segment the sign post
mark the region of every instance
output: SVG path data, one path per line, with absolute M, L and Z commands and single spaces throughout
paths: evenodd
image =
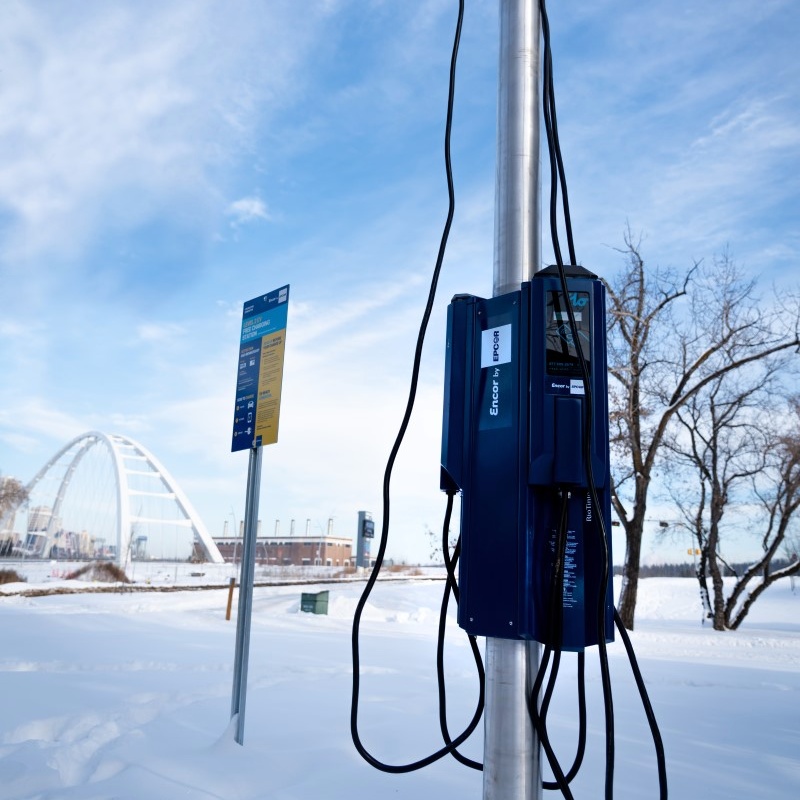
M 232 444 L 232 452 L 249 449 L 249 455 L 237 624 L 231 714 L 232 719 L 236 718 L 235 740 L 239 745 L 243 743 L 256 542 L 258 531 L 258 513 L 261 467 L 261 446 L 277 442 L 288 305 L 289 285 L 244 303 L 240 345 Z

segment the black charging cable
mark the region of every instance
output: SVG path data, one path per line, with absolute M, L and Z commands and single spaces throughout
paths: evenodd
M 593 475 L 591 448 L 591 426 L 593 403 L 588 367 L 585 360 L 569 295 L 563 259 L 559 242 L 558 225 L 558 191 L 560 182 L 562 189 L 562 204 L 571 262 L 576 263 L 574 243 L 566 189 L 566 180 L 558 133 L 554 87 L 550 29 L 545 0 L 539 0 L 544 49 L 543 58 L 543 111 L 551 173 L 549 215 L 551 237 L 571 332 L 583 379 L 585 402 L 584 406 L 585 418 L 583 441 L 583 454 L 590 495 L 599 525 L 601 561 L 601 574 L 597 602 L 598 645 L 604 700 L 606 743 L 605 798 L 610 800 L 613 796 L 614 746 L 614 712 L 606 645 L 605 602 L 610 571 L 608 561 L 608 538 Z
M 447 492 L 447 506 L 443 525 L 442 540 L 442 550 L 447 576 L 440 612 L 437 642 L 437 677 L 439 693 L 439 713 L 440 727 L 445 744 L 448 745 L 452 743 L 447 723 L 445 673 L 444 668 L 444 648 L 448 606 L 451 593 L 458 605 L 459 599 L 459 590 L 455 572 L 461 549 L 461 536 L 459 535 L 451 557 L 449 550 L 449 528 L 453 504 L 454 492 Z M 468 634 L 468 639 L 479 676 L 479 690 L 478 711 L 482 714 L 485 701 L 485 672 L 481 655 L 475 635 Z M 482 770 L 483 764 L 464 756 L 455 747 L 451 752 L 452 756 L 461 763 L 473 769 Z
M 462 734 L 453 739 L 449 733 L 446 716 L 446 694 L 444 678 L 444 637 L 450 593 L 459 601 L 455 570 L 460 553 L 460 537 L 451 558 L 448 537 L 453 495 L 449 493 L 443 533 L 443 553 L 447 574 L 437 636 L 437 670 L 440 726 L 446 746 L 427 757 L 404 765 L 388 765 L 373 757 L 362 744 L 358 731 L 358 709 L 360 678 L 359 631 L 363 610 L 382 566 L 388 540 L 391 472 L 408 426 L 416 395 L 423 343 L 432 308 L 454 212 L 454 197 L 450 153 L 455 71 L 464 10 L 464 0 L 459 0 L 459 11 L 451 61 L 445 140 L 445 154 L 449 207 L 425 310 L 418 334 L 407 405 L 399 431 L 387 462 L 383 485 L 383 512 L 380 542 L 373 569 L 355 611 L 352 631 L 353 687 L 351 706 L 351 734 L 357 750 L 371 765 L 385 772 L 402 773 L 422 768 L 449 754 L 471 768 L 482 769 L 482 765 L 462 755 L 457 749 L 475 730 L 482 714 L 485 696 L 485 676 L 475 636 L 468 636 L 479 676 L 480 691 L 478 705 L 472 719 Z M 545 788 L 560 788 L 565 798 L 573 798 L 568 785 L 580 769 L 585 747 L 585 706 L 584 653 L 578 655 L 580 724 L 578 750 L 574 763 L 565 776 L 550 745 L 546 727 L 546 717 L 554 689 L 560 663 L 563 620 L 563 561 L 567 538 L 565 498 L 564 503 L 557 539 L 555 573 L 551 593 L 551 607 L 559 610 L 550 616 L 551 630 L 556 632 L 557 647 L 547 646 L 529 701 L 529 710 L 557 781 L 543 783 Z M 564 166 L 558 137 L 549 26 L 544 0 L 539 0 L 544 41 L 543 107 L 551 169 L 550 224 L 553 246 L 563 294 L 569 296 L 563 260 L 558 237 L 557 213 L 559 183 L 561 188 L 564 220 L 571 263 L 576 264 Z M 584 426 L 583 449 L 591 500 L 596 510 L 600 531 L 603 575 L 598 594 L 598 638 L 606 720 L 606 799 L 612 798 L 614 753 L 613 712 L 605 633 L 605 602 L 610 570 L 608 559 L 608 538 L 592 472 L 590 427 Z M 656 746 L 662 800 L 666 798 L 666 775 L 663 744 L 630 641 L 615 611 L 615 619 L 627 651 Z M 589 372 L 582 350 L 572 307 L 566 302 L 569 324 L 575 343 L 585 389 L 587 418 L 592 420 L 592 402 Z M 537 701 L 551 656 L 553 663 L 540 710 Z
M 408 398 L 403 418 L 385 468 L 382 493 L 383 507 L 380 541 L 373 568 L 354 612 L 351 642 L 353 670 L 350 723 L 352 740 L 359 754 L 375 768 L 388 773 L 407 773 L 427 766 L 452 753 L 472 735 L 480 720 L 483 709 L 483 689 L 474 715 L 463 732 L 451 741 L 444 725 L 445 746 L 427 757 L 407 764 L 395 765 L 386 764 L 372 756 L 362 743 L 358 729 L 358 716 L 360 681 L 360 660 L 359 633 L 363 611 L 382 567 L 388 541 L 390 513 L 390 482 L 395 461 L 409 424 L 416 396 L 424 340 L 432 310 L 455 208 L 450 145 L 454 101 L 456 66 L 464 13 L 464 0 L 460 0 L 450 66 L 445 136 L 445 164 L 449 202 L 447 216 L 442 235 L 425 308 L 417 337 Z M 445 592 L 450 590 L 452 580 L 448 577 Z M 479 676 L 484 670 L 480 662 Z
M 565 798 L 572 800 L 573 796 L 568 784 L 577 773 L 583 757 L 583 746 L 586 734 L 579 734 L 578 753 L 569 774 L 565 775 L 550 742 L 546 724 L 546 719 L 555 686 L 560 665 L 563 636 L 563 588 L 568 532 L 568 515 L 570 491 L 562 486 L 560 490 L 561 505 L 554 543 L 554 556 L 548 606 L 548 625 L 546 645 L 528 703 L 529 713 L 555 778 L 555 782 L 542 782 L 545 788 L 560 789 Z M 553 661 L 540 707 L 538 707 L 538 698 L 551 657 Z
M 615 607 L 614 612 L 614 621 L 625 648 L 650 729 L 657 755 L 657 761 L 662 800 L 666 800 L 667 794 L 667 779 L 664 746 L 658 725 L 634 651 L 627 631 L 618 612 Z
M 563 592 L 568 536 L 568 511 L 569 489 L 563 487 L 560 491 L 562 503 L 553 551 L 557 554 L 553 567 L 553 578 L 548 606 L 549 638 L 550 643 L 545 648 L 530 697 L 531 717 L 555 776 L 563 775 L 563 780 L 543 781 L 543 788 L 550 790 L 560 789 L 564 792 L 565 784 L 569 784 L 579 772 L 585 752 L 586 733 L 585 652 L 581 650 L 577 655 L 578 710 L 579 714 L 578 743 L 575 758 L 568 772 L 564 774 L 550 745 L 546 727 L 546 716 L 555 686 L 562 653 L 563 633 Z M 537 710 L 538 698 L 552 652 L 553 665 L 540 709 Z
M 605 798 L 610 800 L 613 796 L 614 747 L 614 720 L 605 631 L 605 601 L 610 575 L 608 555 L 608 537 L 594 479 L 591 455 L 591 421 L 593 417 L 593 401 L 588 366 L 584 356 L 572 307 L 570 303 L 566 275 L 559 242 L 557 218 L 559 183 L 561 187 L 564 222 L 571 262 L 577 264 L 572 232 L 565 173 L 558 134 L 554 88 L 550 31 L 545 0 L 539 0 L 544 45 L 543 110 L 551 172 L 550 201 L 550 222 L 551 236 L 563 295 L 565 299 L 571 333 L 580 365 L 586 401 L 585 408 L 587 423 L 584 427 L 583 452 L 590 495 L 599 525 L 600 547 L 602 555 L 602 579 L 599 587 L 597 605 L 598 643 L 603 688 L 606 723 L 606 763 Z M 630 640 L 625 631 L 622 636 L 651 730 L 655 747 L 658 767 L 660 799 L 667 800 L 667 781 L 663 743 Z M 615 608 L 615 620 L 619 629 L 624 629 Z

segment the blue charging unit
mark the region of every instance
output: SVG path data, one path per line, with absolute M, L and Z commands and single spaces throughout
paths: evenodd
M 545 268 L 514 292 L 488 299 L 457 294 L 448 308 L 441 489 L 462 495 L 459 624 L 470 634 L 497 638 L 532 639 L 576 652 L 598 642 L 598 609 L 603 557 L 598 515 L 603 514 L 606 532 L 610 532 L 610 488 L 605 313 L 605 289 L 598 277 L 580 266 L 566 266 L 568 293 L 565 297 L 556 267 Z M 558 642 L 551 641 L 548 618 L 556 540 L 564 497 L 568 498 L 563 586 L 563 627 Z M 598 507 L 592 503 L 583 453 L 587 424 Z M 589 369 L 593 408 L 589 420 L 577 347 L 580 346 Z M 613 641 L 613 600 L 610 580 L 605 591 L 605 639 Z M 577 343 L 568 319 L 567 302 L 572 306 L 578 337 Z M 608 535 L 606 558 L 611 563 L 611 543 Z

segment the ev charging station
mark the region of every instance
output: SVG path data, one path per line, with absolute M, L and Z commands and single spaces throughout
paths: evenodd
M 603 556 L 598 516 L 602 514 L 610 530 L 609 462 L 604 299 L 604 285 L 586 269 L 566 266 L 568 297 L 564 296 L 558 272 L 552 267 L 538 272 L 517 291 L 486 299 L 458 294 L 448 308 L 441 484 L 442 491 L 462 494 L 459 625 L 474 636 L 530 640 L 577 652 L 598 642 L 598 593 L 605 592 L 605 631 L 613 632 L 613 605 L 610 582 L 603 588 L 602 563 L 610 563 L 610 541 Z M 563 621 L 557 642 L 549 631 L 549 599 L 552 594 L 557 531 L 565 514 L 567 539 L 563 570 Z M 594 508 L 584 460 L 584 439 L 588 434 L 595 488 L 601 508 Z M 589 368 L 593 415 L 588 419 L 578 346 Z M 571 305 L 578 336 L 576 342 L 568 319 L 567 302 Z
M 356 567 L 362 568 L 371 566 L 371 546 L 374 536 L 374 522 L 370 513 L 365 511 L 359 511 L 358 515 L 356 539 L 357 543 L 356 548 Z
M 440 487 L 449 497 L 443 525 L 443 548 L 447 572 L 437 648 L 441 732 L 445 746 L 427 757 L 405 764 L 383 764 L 366 749 L 358 732 L 360 619 L 380 570 L 388 538 L 389 477 L 413 407 L 421 353 L 454 209 L 449 143 L 455 69 L 465 2 L 460 1 L 451 67 L 445 147 L 450 206 L 418 339 L 408 405 L 384 474 L 384 512 L 375 564 L 353 616 L 353 681 L 350 730 L 357 750 L 372 766 L 390 773 L 411 772 L 450 754 L 466 766 L 483 771 L 483 800 L 540 800 L 543 788 L 556 789 L 571 800 L 570 782 L 581 768 L 586 740 L 584 650 L 598 647 L 605 713 L 605 798 L 613 798 L 614 720 L 606 645 L 617 625 L 635 677 L 656 750 L 661 800 L 667 800 L 667 784 L 663 743 L 631 645 L 614 607 L 610 577 L 611 525 L 605 287 L 596 275 L 576 263 L 555 114 L 549 28 L 544 0 L 499 0 L 500 32 L 493 296 L 456 295 L 448 307 Z M 449 594 L 458 602 L 458 621 L 469 637 L 481 685 L 476 713 L 459 737 L 451 735 L 447 726 L 442 652 Z M 578 653 L 579 732 L 577 753 L 570 770 L 563 770 L 548 738 L 546 718 L 563 650 Z M 557 265 L 541 269 L 539 151 L 540 91 L 550 159 L 550 228 Z M 484 761 L 477 763 L 456 750 L 474 731 L 482 715 L 484 723 Z M 454 497 L 461 494 L 460 538 L 451 555 L 447 535 Z M 557 208 L 560 185 L 571 263 L 564 263 L 558 239 Z M 542 782 L 540 743 L 556 780 Z M 485 637 L 485 654 L 482 662 L 475 637 Z M 365 540 L 359 515 L 359 545 Z

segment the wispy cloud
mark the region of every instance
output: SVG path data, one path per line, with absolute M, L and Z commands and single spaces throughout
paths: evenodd
M 0 338 L 12 340 L 20 340 L 29 335 L 30 331 L 29 327 L 21 322 L 10 320 L 0 320 Z
M 258 197 L 244 197 L 232 202 L 228 207 L 226 214 L 232 218 L 230 223 L 232 227 L 237 227 L 261 220 L 270 222 L 273 218 L 269 212 L 266 204 Z
M 337 293 L 336 302 L 331 303 L 328 297 L 318 303 L 307 302 L 295 308 L 289 308 L 297 318 L 297 333 L 292 337 L 299 345 L 324 344 L 323 339 L 341 344 L 343 340 L 354 338 L 354 328 L 363 333 L 363 327 L 379 328 L 384 326 L 393 306 L 414 287 L 418 287 L 423 280 L 422 276 L 413 274 L 380 284 L 374 283 L 342 289 Z
M 207 226 L 215 204 L 223 218 L 214 170 L 251 152 L 258 127 L 288 101 L 307 47 L 312 46 L 319 21 L 332 11 L 323 7 L 304 9 L 286 1 L 270 4 L 269 13 L 254 1 L 229 8 L 185 2 L 148 5 L 146 14 L 139 5 L 88 3 L 62 11 L 17 3 L 4 17 L 0 45 L 4 53 L 0 108 L 0 210 L 8 220 L 0 258 L 13 264 L 41 254 L 57 252 L 60 258 L 79 256 L 98 230 L 125 230 L 155 216 L 181 216 L 187 205 L 200 210 L 199 227 Z M 257 203 L 237 207 L 237 213 L 260 215 Z
M 186 330 L 184 326 L 174 323 L 151 323 L 140 324 L 137 328 L 136 334 L 138 341 L 157 344 L 173 340 L 186 334 Z
M 760 100 L 736 101 L 709 122 L 707 131 L 697 137 L 665 174 L 655 192 L 654 204 L 662 221 L 674 231 L 686 221 L 687 213 L 696 220 L 702 220 L 705 239 L 717 249 L 736 233 L 736 238 L 747 237 L 746 228 L 759 213 L 768 213 L 797 193 L 796 188 L 782 179 L 788 161 L 800 162 L 796 154 L 800 149 L 800 120 L 795 112 L 787 116 L 779 101 Z
M 34 440 L 43 436 L 51 441 L 61 443 L 60 446 L 81 433 L 93 427 L 88 419 L 60 410 L 51 403 L 34 394 L 21 397 L 17 405 L 0 410 L 0 437 L 9 443 L 13 442 L 18 446 L 25 441 L 32 450 Z
M 448 204 L 441 155 L 448 70 L 456 8 L 449 0 L 389 3 L 378 0 L 245 0 L 229 3 L 90 1 L 79 4 L 13 3 L 3 13 L 0 84 L 0 393 L 1 468 L 31 475 L 66 439 L 92 428 L 129 433 L 158 455 L 188 491 L 211 528 L 243 500 L 243 459 L 229 453 L 242 299 L 291 283 L 280 441 L 266 461 L 264 517 L 348 518 L 358 508 L 380 510 L 380 476 L 406 397 L 416 337 Z M 791 0 L 732 0 L 724 5 L 683 0 L 639 4 L 600 1 L 552 7 L 559 121 L 580 258 L 602 274 L 613 266 L 626 221 L 645 234 L 649 259 L 680 264 L 729 242 L 734 256 L 790 264 L 800 256 L 796 230 L 800 64 L 794 56 L 797 13 Z M 497 0 L 469 2 L 457 79 L 453 141 L 456 214 L 422 363 L 419 403 L 394 483 L 403 536 L 423 536 L 423 522 L 435 526 L 445 307 L 453 293 L 491 294 L 497 27 Z
M 793 54 L 796 44 L 787 32 L 797 26 L 797 6 L 784 0 L 756 4 L 745 0 L 727 3 L 723 15 L 715 5 L 686 2 L 666 8 L 661 3 L 621 6 L 609 3 L 565 9 L 565 14 L 551 12 L 556 27 L 556 85 L 563 150 L 570 184 L 574 225 L 584 260 L 603 270 L 613 266 L 613 258 L 603 245 L 620 243 L 626 221 L 648 234 L 650 256 L 663 262 L 682 263 L 717 252 L 727 244 L 753 265 L 767 260 L 767 250 L 775 244 L 768 230 L 799 201 L 797 183 L 785 178 L 800 168 L 798 141 L 800 68 Z M 584 44 L 588 59 L 575 59 L 571 54 Z

